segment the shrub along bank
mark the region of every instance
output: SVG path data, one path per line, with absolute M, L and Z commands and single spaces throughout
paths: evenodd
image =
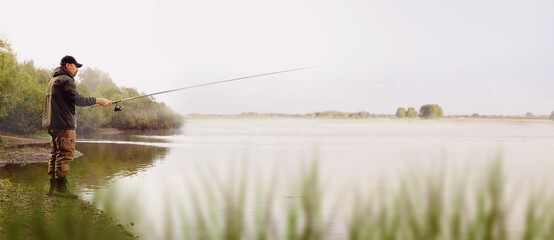
M 0 47 L 7 50 L 0 52 L 0 131 L 18 134 L 29 134 L 41 130 L 42 112 L 47 84 L 51 77 L 53 69 L 35 68 L 33 60 L 22 63 L 17 62 L 17 58 L 10 45 L 4 40 L 0 39 Z M 77 108 L 78 116 L 77 131 L 82 132 L 89 131 L 96 128 L 116 128 L 122 130 L 162 129 L 179 128 L 184 124 L 184 118 L 170 109 L 167 105 L 155 101 L 151 98 L 144 98 L 126 103 L 126 111 L 114 113 L 112 108 L 99 108 L 81 107 Z M 97 69 L 86 68 L 79 71 L 77 78 L 77 88 L 81 95 L 107 98 L 115 100 L 142 95 L 136 89 L 119 87 L 115 84 L 108 74 Z

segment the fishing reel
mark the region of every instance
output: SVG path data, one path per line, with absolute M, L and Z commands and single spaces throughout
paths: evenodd
M 114 108 L 114 112 L 118 112 L 124 110 L 124 106 L 118 106 L 116 103 L 116 106 Z

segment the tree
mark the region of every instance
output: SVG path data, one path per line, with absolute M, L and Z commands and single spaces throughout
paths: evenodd
M 554 112 L 553 110 L 549 118 L 554 121 Z
M 44 104 L 46 87 L 51 77 L 52 69 L 46 69 L 36 68 L 33 61 L 27 61 L 20 64 L 12 50 L 9 43 L 0 37 L 0 130 L 18 134 L 29 134 L 41 129 L 42 115 Z M 128 103 L 129 110 L 114 114 L 111 108 L 100 108 L 78 107 L 77 130 L 81 132 L 100 127 L 116 127 L 120 129 L 156 129 L 179 128 L 184 124 L 184 118 L 162 103 L 155 102 L 152 98 L 141 98 Z M 76 84 L 79 92 L 85 96 L 105 97 L 112 99 L 121 99 L 140 95 L 136 89 L 126 88 L 119 88 L 111 79 L 108 74 L 96 69 L 88 68 L 79 73 L 80 81 Z
M 407 114 L 405 108 L 399 107 L 396 112 L 396 117 L 399 118 L 405 118 Z
M 535 117 L 533 113 L 529 112 L 528 111 L 525 115 L 526 118 L 534 118 Z
M 99 95 L 105 98 L 111 99 L 117 94 L 121 94 L 121 91 L 117 85 L 110 80 L 111 81 L 105 81 L 100 83 L 97 88 L 96 93 L 101 94 Z
M 441 107 L 436 104 L 426 104 L 421 107 L 419 112 L 420 112 L 421 117 L 428 119 L 433 118 L 439 118 L 443 116 L 443 112 Z
M 416 108 L 410 107 L 409 106 L 407 113 L 407 117 L 410 118 L 417 118 L 418 114 L 418 112 L 414 109 Z
M 95 69 L 89 68 L 88 67 L 83 70 L 79 72 L 79 77 L 80 81 L 87 85 L 92 92 L 97 92 L 97 88 L 101 83 L 112 82 L 113 82 L 108 73 L 106 73 L 98 69 L 94 68 Z
M 362 111 L 357 114 L 361 117 L 359 118 L 370 118 L 371 116 L 371 114 L 370 113 L 365 111 Z
M 17 96 L 14 94 L 17 90 L 17 77 L 19 73 L 18 65 L 15 54 L 12 51 L 9 43 L 1 39 L 0 40 L 0 47 L 2 47 L 3 51 L 0 51 L 0 118 L 8 117 L 8 112 L 14 107 L 12 103 Z
M 83 107 L 77 107 L 76 110 L 78 114 L 77 123 L 77 129 L 78 133 L 84 133 L 88 132 L 93 129 L 100 127 L 108 122 L 112 119 L 105 116 L 109 116 L 112 112 L 110 108 L 105 108 L 97 107 L 99 108 Z M 92 96 L 91 92 L 87 85 L 83 82 L 79 82 L 77 85 L 77 89 L 81 95 L 86 96 Z
M 5 131 L 21 134 L 28 134 L 33 132 L 40 128 L 42 117 L 42 108 L 44 105 L 44 88 L 41 88 L 37 81 L 31 78 L 31 76 L 20 69 L 16 79 L 17 88 L 15 92 L 11 93 L 16 96 L 10 103 L 11 107 L 7 113 L 7 115 L 0 119 L 0 127 Z
M 21 64 L 17 62 L 15 54 L 12 51 L 8 43 L 0 39 L 0 47 L 2 47 L 2 51 L 0 51 L 0 129 L 13 133 L 24 134 L 32 133 L 40 128 L 42 108 L 44 105 L 44 91 L 46 82 L 45 77 L 48 78 L 44 70 L 35 68 L 32 61 Z

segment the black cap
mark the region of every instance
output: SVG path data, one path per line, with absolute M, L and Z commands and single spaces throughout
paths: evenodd
M 64 56 L 61 60 L 60 65 L 64 65 L 69 63 L 70 64 L 75 64 L 77 67 L 78 68 L 82 67 L 83 65 L 77 62 L 75 58 L 71 56 L 68 55 Z

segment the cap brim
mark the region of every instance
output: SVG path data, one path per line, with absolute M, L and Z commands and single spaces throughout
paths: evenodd
M 79 68 L 83 66 L 83 64 L 78 63 L 74 64 L 78 67 L 76 68 Z

